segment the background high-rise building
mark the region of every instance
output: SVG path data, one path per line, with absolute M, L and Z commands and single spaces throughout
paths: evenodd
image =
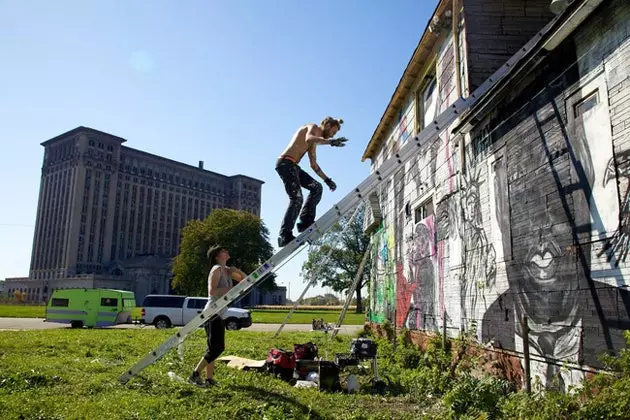
M 79 127 L 41 143 L 45 147 L 29 278 L 6 279 L 5 290 L 26 288 L 31 300 L 45 300 L 55 288 L 76 287 L 114 287 L 134 291 L 139 302 L 147 293 L 168 293 L 170 276 L 169 261 L 178 251 L 181 230 L 190 219 L 204 219 L 215 208 L 229 208 L 248 211 L 260 217 L 262 181 L 244 175 L 228 176 L 205 170 L 202 161 L 193 166 L 124 146 L 125 139 L 87 127 Z

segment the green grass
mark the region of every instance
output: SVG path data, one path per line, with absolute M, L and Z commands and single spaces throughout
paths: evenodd
M 0 418 L 44 418 L 49 419 L 100 418 L 158 418 L 275 419 L 306 418 L 316 419 L 419 418 L 422 407 L 406 397 L 385 397 L 363 393 L 356 395 L 323 392 L 313 389 L 299 389 L 264 373 L 242 372 L 219 363 L 214 377 L 222 384 L 218 388 L 202 389 L 169 378 L 168 371 L 185 378 L 205 350 L 205 338 L 201 330 L 184 343 L 184 362 L 179 360 L 176 349 L 123 386 L 117 380 L 120 374 L 174 332 L 150 329 L 136 330 L 78 330 L 0 332 Z M 241 331 L 227 331 L 225 355 L 236 355 L 263 360 L 270 347 L 290 348 L 292 344 L 312 341 L 320 345 L 320 354 L 324 354 L 323 335 L 310 333 L 284 333 L 277 339 L 272 339 L 272 334 Z M 345 335 L 330 343 L 330 354 L 348 351 L 351 337 Z
M 19 318 L 45 318 L 45 306 L 43 305 L 8 304 L 0 304 L 0 317 Z M 141 309 L 140 307 L 132 309 L 132 318 L 139 318 Z
M 41 305 L 35 306 L 36 305 L 13 304 L 0 304 L 0 317 L 21 318 L 44 318 L 45 310 L 45 306 Z
M 288 322 L 291 324 L 311 324 L 313 319 L 323 319 L 328 323 L 333 323 L 337 321 L 341 311 L 334 312 L 330 311 L 309 311 L 295 310 Z M 252 319 L 254 323 L 282 323 L 288 314 L 288 310 L 258 310 L 252 310 Z M 344 325 L 360 325 L 364 324 L 365 318 L 365 314 L 357 314 L 353 312 L 347 312 L 343 322 Z
M 45 306 L 21 305 L 11 305 L 5 304 L 0 306 L 0 317 L 25 318 L 45 318 Z M 327 311 L 323 310 L 311 311 L 296 310 L 292 315 L 288 323 L 293 324 L 310 324 L 313 319 L 323 319 L 327 322 L 336 322 L 341 311 Z M 278 324 L 283 322 L 289 311 L 287 310 L 252 310 L 252 318 L 254 323 L 267 323 Z M 343 325 L 362 325 L 365 319 L 365 315 L 348 311 L 344 319 Z M 132 312 L 132 319 L 139 319 L 141 308 L 137 307 Z

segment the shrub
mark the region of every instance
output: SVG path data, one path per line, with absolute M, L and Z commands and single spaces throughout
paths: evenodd
M 471 416 L 478 417 L 485 413 L 492 419 L 499 413 L 499 404 L 503 397 L 509 393 L 512 389 L 511 384 L 507 381 L 489 376 L 478 378 L 468 374 L 463 374 L 456 382 L 452 389 L 446 393 L 443 399 L 444 404 L 450 408 L 452 416 L 459 418 L 462 416 Z

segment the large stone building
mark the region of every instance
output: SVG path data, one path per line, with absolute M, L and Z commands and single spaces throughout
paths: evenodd
M 214 208 L 229 208 L 248 211 L 260 217 L 262 181 L 242 175 L 228 176 L 205 170 L 201 160 L 198 166 L 193 166 L 124 146 L 125 139 L 86 127 L 79 127 L 42 143 L 44 156 L 29 278 L 6 279 L 5 294 L 19 290 L 26 293 L 28 301 L 45 301 L 55 288 L 88 287 L 107 287 L 134 291 L 139 302 L 147 293 L 168 293 L 170 276 L 169 261 L 178 251 L 181 230 L 189 220 L 205 218 Z
M 630 328 L 630 298 L 628 273 L 630 149 L 630 3 L 625 0 L 575 0 L 553 14 L 550 7 L 567 3 L 548 0 L 442 0 L 439 5 L 362 157 L 372 161 L 372 172 L 459 98 L 470 97 L 479 85 L 492 82 L 492 73 L 503 65 L 508 77 L 484 94 L 452 124 L 417 146 L 418 154 L 395 173 L 370 200 L 373 212 L 366 226 L 374 245 L 370 306 L 370 321 L 408 327 L 419 342 L 445 326 L 450 336 L 469 334 L 489 349 L 487 357 L 499 357 L 517 382 L 523 379 L 523 337 L 528 337 L 532 377 L 549 387 L 576 385 L 591 370 L 603 368 L 599 354 L 617 352 L 626 345 L 621 332 Z M 528 43 L 533 49 L 519 61 L 511 57 Z

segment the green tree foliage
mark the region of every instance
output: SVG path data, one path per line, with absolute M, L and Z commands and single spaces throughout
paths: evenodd
M 343 228 L 348 222 L 350 218 L 345 218 L 335 225 L 324 234 L 318 245 L 314 245 L 309 252 L 308 257 L 302 268 L 302 274 L 305 279 L 311 279 L 311 275 L 315 274 L 317 282 L 326 287 L 330 287 L 337 292 L 342 292 L 350 288 L 358 270 L 362 259 L 369 245 L 369 238 L 363 232 L 364 210 L 360 210 L 357 215 L 344 232 Z M 363 274 L 356 291 L 356 297 L 357 301 L 356 308 L 357 313 L 363 312 L 361 290 L 366 284 L 369 279 L 371 264 L 369 255 L 364 268 Z M 332 248 L 332 250 L 328 263 L 323 265 L 319 263 Z
M 190 220 L 182 231 L 182 236 L 179 254 L 173 258 L 171 265 L 174 276 L 172 286 L 176 292 L 190 296 L 194 295 L 203 296 L 207 295 L 207 278 L 211 265 L 206 256 L 208 248 L 219 243 L 229 249 L 231 258 L 227 265 L 238 267 L 246 273 L 252 272 L 261 264 L 273 255 L 273 248 L 268 240 L 269 232 L 261 219 L 251 213 L 229 209 L 216 209 L 204 220 Z M 274 274 L 270 274 L 266 280 L 259 287 L 263 289 L 272 290 L 277 288 Z
M 320 295 L 308 298 L 303 299 L 303 305 L 320 305 L 337 306 L 342 304 L 338 298 L 334 295 L 328 293 L 324 295 Z

